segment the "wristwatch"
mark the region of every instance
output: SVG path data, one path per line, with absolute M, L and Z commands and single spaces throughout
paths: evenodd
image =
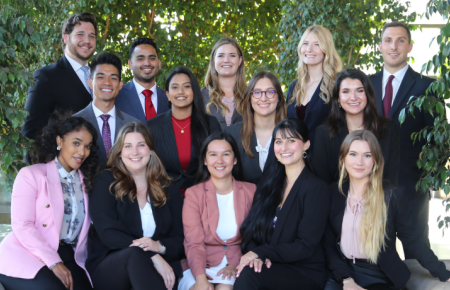
M 166 250 L 166 248 L 162 243 L 162 242 L 158 240 L 158 244 L 159 242 L 162 247 L 162 249 L 159 253 L 158 251 L 158 254 L 165 254 Z

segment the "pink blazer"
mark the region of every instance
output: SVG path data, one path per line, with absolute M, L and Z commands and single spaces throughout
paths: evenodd
M 206 274 L 205 269 L 207 267 L 219 265 L 225 254 L 229 264 L 238 266 L 242 254 L 240 249 L 241 237 L 239 229 L 250 210 L 256 188 L 254 184 L 234 180 L 233 184 L 234 198 L 234 206 L 238 228 L 236 236 L 225 242 L 220 239 L 216 232 L 219 219 L 219 211 L 215 187 L 211 179 L 207 181 L 186 189 L 183 211 L 183 220 L 185 239 L 184 243 L 187 262 L 195 279 L 199 274 Z
M 59 174 L 54 161 L 43 164 L 38 164 L 26 167 L 20 170 L 15 180 L 12 193 L 11 210 L 11 220 L 12 232 L 7 235 L 0 245 L 0 273 L 12 277 L 28 279 L 33 279 L 42 267 L 49 266 L 62 261 L 57 252 L 59 245 L 59 238 L 63 220 L 64 208 L 63 193 Z M 87 256 L 87 235 L 91 221 L 88 212 L 88 196 L 84 191 L 84 183 L 83 186 L 86 214 L 75 251 L 75 262 L 85 270 L 88 277 L 89 275 L 85 268 L 85 263 Z M 80 178 L 83 181 L 83 176 L 79 170 Z

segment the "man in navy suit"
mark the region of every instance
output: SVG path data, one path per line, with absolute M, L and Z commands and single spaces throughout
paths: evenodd
M 419 97 L 426 94 L 426 90 L 434 80 L 416 73 L 408 64 L 407 59 L 408 53 L 412 50 L 411 35 L 409 28 L 404 23 L 392 22 L 386 24 L 383 28 L 379 48 L 384 60 L 384 66 L 383 70 L 370 77 L 376 93 L 378 105 L 381 113 L 399 124 L 399 115 L 401 110 L 406 107 L 411 96 Z M 413 116 L 407 112 L 404 123 L 400 126 L 401 162 L 398 182 L 404 189 L 409 201 L 409 210 L 419 235 L 429 246 L 428 233 L 429 193 L 415 188 L 416 184 L 419 180 L 422 172 L 417 166 L 417 161 L 422 148 L 427 143 L 423 140 L 416 140 L 414 144 L 411 138 L 411 134 L 419 131 L 427 126 L 433 126 L 433 118 L 424 110 L 420 111 L 416 108 Z M 414 258 L 405 248 L 405 259 Z
M 69 111 L 73 111 L 77 112 L 85 107 L 92 101 L 91 92 L 87 82 L 90 74 L 90 69 L 88 65 L 89 58 L 94 54 L 96 47 L 96 38 L 98 34 L 97 23 L 95 16 L 90 13 L 75 14 L 65 21 L 62 28 L 62 44 L 64 51 L 63 56 L 55 63 L 37 70 L 34 75 L 35 79 L 35 85 L 29 91 L 25 107 L 29 114 L 22 128 L 21 134 L 33 140 L 41 129 L 49 123 L 52 113 L 57 110 L 62 113 Z
M 156 44 L 153 39 L 147 38 L 138 38 L 132 44 L 130 48 L 130 57 L 128 64 L 133 73 L 134 77 L 132 81 L 124 85 L 116 99 L 116 105 L 118 109 L 138 119 L 145 124 L 150 119 L 168 110 L 168 100 L 165 91 L 156 86 L 156 77 L 161 66 L 161 62 L 158 56 L 159 52 Z

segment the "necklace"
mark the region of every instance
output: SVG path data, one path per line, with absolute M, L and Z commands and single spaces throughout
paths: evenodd
M 176 125 L 181 129 L 181 133 L 184 133 L 184 129 L 188 126 L 189 126 L 191 122 L 189 122 L 186 126 L 182 127 L 173 119 Z

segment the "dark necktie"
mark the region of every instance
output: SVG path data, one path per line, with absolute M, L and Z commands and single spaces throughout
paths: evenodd
M 146 120 L 148 120 L 154 117 L 156 117 L 157 114 L 152 102 L 151 98 L 152 94 L 152 92 L 153 91 L 145 89 L 147 90 L 143 90 L 142 92 L 145 97 L 145 108 Z
M 383 107 L 384 115 L 387 119 L 388 117 L 391 109 L 393 96 L 393 91 L 392 82 L 395 77 L 393 76 L 395 75 L 390 75 L 385 89 L 385 95 L 383 101 Z
M 107 114 L 100 115 L 100 116 L 103 121 L 102 132 L 102 138 L 105 148 L 106 153 L 106 157 L 108 157 L 109 152 L 112 145 L 111 144 L 111 134 L 110 127 L 108 121 L 111 116 Z

